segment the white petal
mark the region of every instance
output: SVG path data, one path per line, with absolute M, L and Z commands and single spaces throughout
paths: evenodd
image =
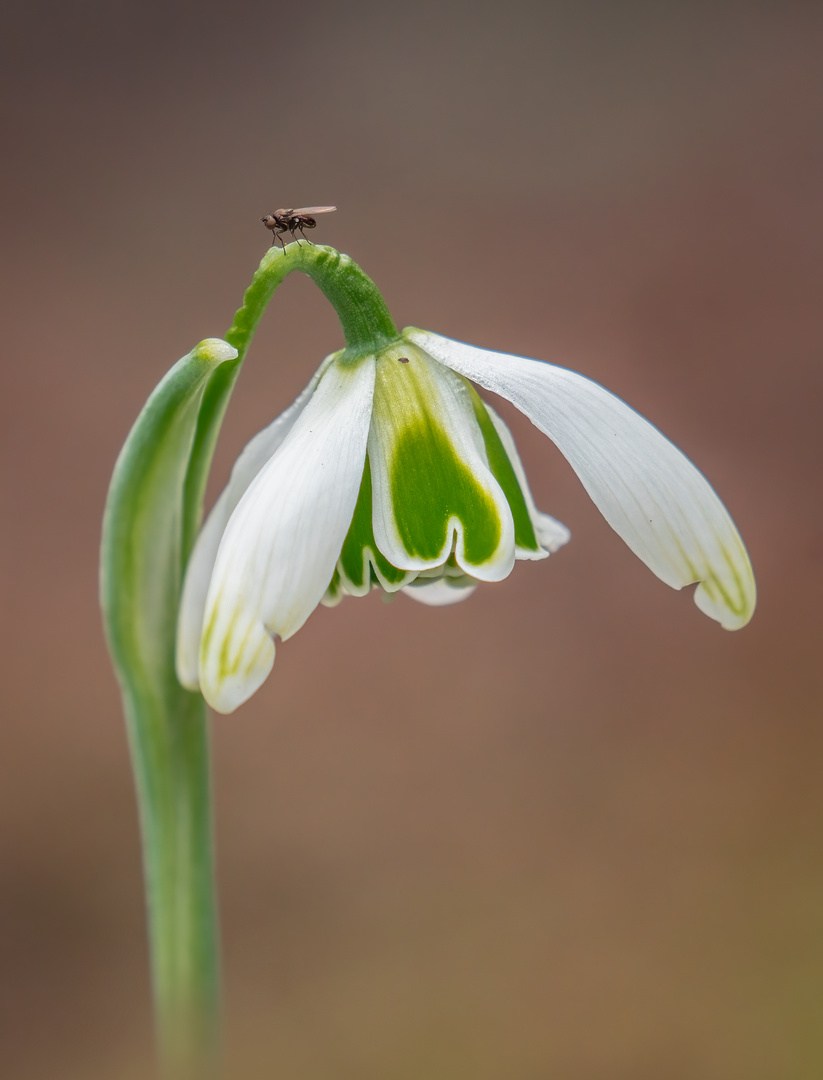
M 514 440 L 508 427 L 487 401 L 482 402 L 498 434 L 510 460 L 523 496 L 537 539 L 544 551 L 538 552 L 517 548 L 517 558 L 524 560 L 538 560 L 556 552 L 570 540 L 571 536 L 570 530 L 558 520 L 537 510 L 528 483 Z
M 402 365 L 390 354 L 381 354 L 378 365 L 369 452 L 373 490 L 373 529 L 378 548 L 391 564 L 400 569 L 420 571 L 444 564 L 454 549 L 455 560 L 462 570 L 484 581 L 500 581 L 511 572 L 514 562 L 514 525 L 508 501 L 488 465 L 482 435 L 476 419 L 466 383 L 416 349 L 407 346 L 395 351 L 409 353 Z M 433 430 L 441 433 L 450 458 L 471 478 L 472 506 L 481 510 L 498 530 L 495 548 L 473 562 L 469 550 L 474 536 L 464 534 L 464 524 L 460 517 L 460 497 L 467 498 L 466 489 L 450 488 L 446 497 L 454 503 L 452 507 L 432 503 L 429 485 L 435 478 L 432 474 L 417 476 L 418 486 L 407 495 L 409 505 L 396 506 L 393 479 L 398 445 L 411 432 L 417 432 L 421 446 L 435 446 Z M 423 522 L 428 508 L 434 517 L 442 512 L 451 514 L 442 531 L 441 549 L 422 554 L 408 551 L 397 520 L 405 513 Z M 433 539 L 440 544 L 441 531 Z M 396 475 L 409 475 L 398 469 Z
M 188 689 L 199 690 L 199 652 L 206 598 L 221 538 L 230 517 L 252 480 L 284 441 L 308 402 L 322 373 L 333 359 L 333 355 L 326 358 L 307 386 L 293 403 L 269 425 L 254 436 L 240 453 L 233 467 L 228 483 L 221 493 L 200 531 L 188 563 L 181 598 L 177 634 L 176 666 L 178 679 Z
M 451 585 L 448 578 L 443 577 L 427 583 L 409 585 L 400 590 L 403 594 L 427 606 L 447 606 L 457 603 L 471 595 L 477 589 L 477 583 L 470 585 Z
M 208 702 L 219 712 L 231 712 L 257 689 L 273 666 L 275 634 L 285 640 L 299 629 L 322 598 L 330 582 L 355 507 L 364 466 L 374 383 L 374 361 L 372 357 L 353 366 L 333 364 L 325 373 L 285 441 L 250 484 L 231 517 L 219 547 L 207 599 L 200 655 L 200 686 Z
M 676 588 L 699 581 L 694 600 L 701 610 L 730 630 L 746 625 L 754 611 L 756 590 L 748 555 L 730 516 L 707 480 L 671 442 L 625 403 L 594 382 L 568 370 L 538 361 L 480 349 L 423 331 L 409 329 L 404 335 L 455 371 L 510 400 L 562 450 L 602 514 L 636 554 L 666 583 Z

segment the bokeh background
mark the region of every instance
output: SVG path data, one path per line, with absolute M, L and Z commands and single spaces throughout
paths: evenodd
M 396 318 L 467 341 L 567 364 L 604 383 L 654 421 L 705 470 L 733 513 L 750 549 L 760 585 L 760 610 L 746 631 L 728 635 L 654 578 L 605 525 L 555 448 L 505 404 L 539 505 L 571 526 L 574 541 L 560 553 L 446 611 L 372 597 L 319 612 L 279 651 L 274 676 L 245 708 L 213 723 L 227 1015 L 227 1076 L 308 1080 L 543 1080 L 814 1080 L 823 1074 L 823 729 L 820 646 L 823 557 L 821 466 L 823 8 L 811 3 L 370 3 L 88 3 L 9 4 L 4 15 L 2 222 L 2 748 L 0 802 L 0 1074 L 17 1080 L 151 1077 L 152 1041 L 136 814 L 118 697 L 99 627 L 95 574 L 101 513 L 113 462 L 133 418 L 164 370 L 203 336 L 222 334 L 269 239 L 258 218 L 278 206 L 337 203 L 314 237 L 348 252 L 378 281 Z M 290 401 L 340 337 L 334 314 L 307 279 L 289 279 L 275 298 L 239 382 L 214 467 L 214 494 L 244 441 Z

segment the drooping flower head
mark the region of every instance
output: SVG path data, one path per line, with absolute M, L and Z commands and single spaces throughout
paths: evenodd
M 199 537 L 188 566 L 180 612 L 177 659 L 178 676 L 186 687 L 199 688 L 216 711 L 231 712 L 257 689 L 273 666 L 276 638 L 290 638 L 321 601 L 329 604 L 379 588 L 438 606 L 465 598 L 482 582 L 501 581 L 519 559 L 543 559 L 568 541 L 568 529 L 536 509 L 508 426 L 476 392 L 473 382 L 508 399 L 561 449 L 608 522 L 658 577 L 675 588 L 698 582 L 695 599 L 700 609 L 730 630 L 743 626 L 754 612 L 755 584 L 747 554 L 731 518 L 702 474 L 655 428 L 623 402 L 584 376 L 543 362 L 476 348 L 413 327 L 400 333 L 375 335 L 378 348 L 346 349 L 326 358 L 298 400 L 246 446 Z

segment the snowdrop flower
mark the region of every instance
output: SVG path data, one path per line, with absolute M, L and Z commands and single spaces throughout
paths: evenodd
M 170 1076 L 213 1074 L 218 971 L 206 701 L 219 712 L 232 712 L 260 686 L 273 665 L 276 639 L 294 635 L 317 606 L 378 588 L 436 606 L 462 600 L 482 582 L 501 581 L 517 561 L 543 559 L 569 541 L 567 528 L 536 509 L 510 432 L 475 387 L 506 397 L 557 444 L 610 524 L 659 577 L 676 589 L 695 582 L 698 607 L 731 630 L 743 625 L 752 615 L 756 593 L 749 560 L 733 522 L 705 479 L 658 431 L 610 393 L 578 374 L 538 361 L 486 351 L 412 328 L 400 332 L 375 284 L 350 257 L 332 248 L 298 241 L 266 252 L 223 339 L 205 338 L 165 373 L 140 411 L 117 458 L 105 507 L 101 542 L 100 597 L 107 642 L 121 691 L 140 805 L 155 997 L 162 1062 Z M 226 408 L 261 319 L 280 284 L 295 271 L 308 275 L 338 315 L 344 348 L 326 359 L 296 402 L 248 444 L 196 540 L 212 456 Z
M 335 603 L 344 595 L 361 596 L 376 587 L 440 606 L 465 598 L 482 582 L 501 581 L 519 559 L 543 559 L 569 540 L 567 528 L 535 508 L 511 433 L 472 383 L 508 399 L 557 445 L 610 525 L 659 578 L 676 589 L 696 582 L 695 603 L 728 630 L 746 625 L 755 607 L 755 585 L 747 553 L 729 514 L 700 471 L 653 426 L 607 390 L 583 376 L 548 363 L 481 349 L 410 327 L 392 343 L 371 355 L 353 357 L 345 351 L 328 357 L 295 403 L 247 444 L 198 539 L 187 569 L 178 625 L 177 670 L 182 685 L 201 691 L 217 712 L 230 713 L 259 687 L 273 666 L 276 638 L 291 638 L 320 602 Z

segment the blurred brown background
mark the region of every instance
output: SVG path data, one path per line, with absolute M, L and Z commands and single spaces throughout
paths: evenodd
M 118 700 L 99 628 L 95 573 L 101 511 L 114 458 L 137 411 L 164 370 L 203 336 L 223 334 L 269 238 L 258 218 L 278 206 L 337 203 L 314 236 L 353 255 L 382 288 L 398 323 L 569 365 L 603 382 L 654 421 L 707 472 L 739 524 L 757 571 L 761 605 L 750 628 L 728 635 L 646 571 L 601 520 L 561 456 L 507 407 L 539 506 L 570 525 L 574 541 L 559 554 L 445 611 L 371 598 L 320 611 L 279 653 L 273 677 L 247 707 L 214 723 L 229 1076 L 327 1080 L 661 1080 L 813 1080 L 823 1075 L 823 738 L 820 653 L 823 570 L 821 463 L 823 9 L 813 3 L 461 3 L 143 4 L 89 2 L 9 5 L 3 37 L 2 297 L 4 301 L 2 607 L 3 752 L 0 797 L 0 1075 L 18 1080 L 150 1077 L 151 1030 L 136 814 Z M 288 403 L 340 337 L 333 313 L 307 279 L 290 279 L 273 301 L 230 409 L 213 476 L 216 491 L 242 443 Z

